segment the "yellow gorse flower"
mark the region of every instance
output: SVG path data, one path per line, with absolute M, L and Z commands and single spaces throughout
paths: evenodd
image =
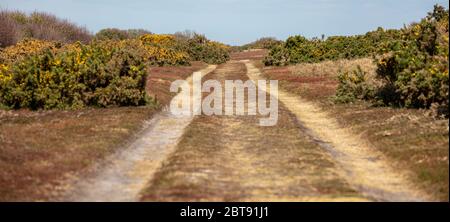
M 140 40 L 145 44 L 153 44 L 169 46 L 175 44 L 175 39 L 174 37 L 170 35 L 152 34 L 141 35 Z
M 31 39 L 25 39 L 12 46 L 10 46 L 4 49 L 0 54 L 0 61 L 5 61 L 3 62 L 10 63 L 15 62 L 23 58 L 28 55 L 30 55 L 41 52 L 44 50 L 48 49 L 54 51 L 58 50 L 57 49 L 57 42 L 39 40 Z
M 0 84 L 6 83 L 7 82 L 12 79 L 12 76 L 10 72 L 8 72 L 9 68 L 8 66 L 4 64 L 0 64 Z

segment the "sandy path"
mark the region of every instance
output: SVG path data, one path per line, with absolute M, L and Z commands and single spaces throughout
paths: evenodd
M 93 176 L 76 184 L 69 200 L 80 201 L 270 201 L 417 201 L 429 200 L 426 196 L 410 184 L 401 172 L 393 169 L 383 156 L 362 139 L 347 129 L 340 127 L 336 121 L 312 103 L 279 89 L 279 118 L 277 126 L 265 127 L 258 125 L 261 115 L 223 116 L 172 116 L 167 110 L 155 116 L 140 137 L 128 148 L 118 153 Z M 244 81 L 248 79 L 255 80 L 262 79 L 260 71 L 250 61 L 231 61 L 218 67 L 210 66 L 201 72 L 205 75 L 213 72 L 205 77 L 221 81 L 239 79 Z
M 156 169 L 160 166 L 163 160 L 174 150 L 179 139 L 183 134 L 185 128 L 192 121 L 193 117 L 188 115 L 184 116 L 174 116 L 167 109 L 158 114 L 148 123 L 146 128 L 132 144 L 127 148 L 122 150 L 110 158 L 92 175 L 88 178 L 84 178 L 75 184 L 67 198 L 70 201 L 134 201 L 139 200 L 139 193 L 145 185 L 151 178 Z M 215 69 L 216 65 L 211 65 L 200 71 L 204 76 Z M 183 93 L 179 93 L 174 99 L 179 99 L 179 97 L 183 97 Z M 187 80 L 192 84 L 192 77 Z M 191 98 L 181 98 L 185 100 Z
M 427 196 L 417 189 L 414 188 L 407 180 L 404 173 L 398 172 L 391 167 L 382 154 L 372 147 L 367 142 L 355 135 L 347 129 L 340 127 L 336 120 L 328 116 L 327 113 L 314 104 L 299 97 L 282 90 L 279 90 L 278 98 L 297 118 L 306 128 L 310 136 L 331 153 L 342 169 L 341 174 L 356 190 L 366 197 L 372 199 L 379 201 L 423 201 L 428 200 Z M 260 70 L 247 60 L 243 60 L 248 70 L 247 75 L 253 80 L 263 79 Z
M 279 119 L 277 125 L 269 127 L 259 125 L 260 115 L 252 116 L 247 115 L 217 116 L 199 116 L 187 127 L 183 136 L 176 149 L 157 171 L 142 196 L 142 201 L 366 201 L 345 182 L 340 176 L 332 156 L 328 151 L 320 147 L 306 135 L 295 121 L 295 117 L 282 104 L 279 109 Z M 218 67 L 209 77 L 219 81 L 239 79 L 244 81 L 248 79 L 245 66 L 242 62 L 231 61 Z

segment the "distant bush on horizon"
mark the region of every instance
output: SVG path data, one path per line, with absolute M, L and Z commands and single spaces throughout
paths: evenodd
M 202 61 L 211 64 L 217 64 L 224 63 L 230 59 L 230 55 L 229 54 L 231 50 L 229 46 L 222 43 L 210 40 L 204 35 L 191 31 L 187 30 L 183 32 L 177 32 L 173 35 L 177 41 L 178 44 L 177 47 L 182 50 L 188 53 L 192 60 L 197 61 Z
M 268 55 L 264 60 L 265 65 L 272 66 L 272 65 L 276 66 L 303 63 L 313 63 L 328 60 L 349 59 L 366 57 L 378 54 L 381 54 L 391 50 L 392 48 L 391 42 L 401 38 L 401 31 L 392 29 L 390 30 L 385 30 L 381 27 L 376 30 L 368 32 L 364 35 L 344 36 L 331 36 L 325 39 L 320 39 L 316 38 L 310 39 L 299 35 L 289 37 L 284 43 L 275 45 L 270 50 Z
M 43 12 L 35 12 L 28 14 L 18 11 L 14 11 L 0 10 L 0 35 L 0 47 L 6 47 L 15 44 L 25 38 L 31 38 L 50 41 L 56 41 L 64 43 L 72 43 L 78 41 L 85 43 L 87 43 L 91 40 L 92 36 L 89 31 L 85 28 L 72 23 L 65 19 L 61 19 L 51 14 Z
M 149 31 L 144 29 L 131 29 L 125 30 L 114 28 L 106 28 L 99 31 L 95 34 L 95 39 L 100 40 L 119 40 L 132 39 L 136 39 L 144 35 L 148 34 L 152 34 L 153 33 Z
M 99 31 L 95 36 L 95 40 L 114 40 L 137 39 L 141 40 L 151 55 L 150 60 L 150 64 L 162 66 L 169 65 L 188 65 L 190 61 L 201 61 L 212 64 L 223 63 L 229 59 L 229 47 L 224 44 L 207 39 L 204 35 L 188 30 L 181 32 L 177 32 L 173 34 L 155 34 L 143 29 L 134 29 L 124 30 L 113 28 L 107 28 Z
M 270 49 L 275 46 L 283 43 L 283 41 L 279 40 L 274 37 L 262 37 L 253 42 L 240 46 L 239 47 L 240 50 L 259 49 Z

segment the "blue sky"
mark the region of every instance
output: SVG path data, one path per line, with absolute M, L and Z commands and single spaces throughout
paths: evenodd
M 0 9 L 17 9 L 28 12 L 37 11 L 49 12 L 83 26 L 94 32 L 107 27 L 126 28 L 144 28 L 157 33 L 171 33 L 188 29 L 203 33 L 209 38 L 234 45 L 244 44 L 265 36 L 271 36 L 283 40 L 292 35 L 299 34 L 309 37 L 319 36 L 323 33 L 327 36 L 334 35 L 347 35 L 364 33 L 380 26 L 386 28 L 398 28 L 424 17 L 428 11 L 432 10 L 433 5 L 438 3 L 448 8 L 449 2 L 444 0 L 125 0 L 0 0 Z

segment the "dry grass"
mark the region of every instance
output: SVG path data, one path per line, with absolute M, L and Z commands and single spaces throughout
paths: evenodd
M 359 65 L 363 71 L 367 72 L 370 76 L 375 77 L 375 71 L 376 65 L 374 64 L 372 59 L 368 58 L 362 58 L 364 59 L 344 60 L 330 61 L 326 61 L 318 63 L 304 63 L 287 67 L 291 72 L 291 74 L 298 76 L 303 76 L 326 77 L 335 77 L 340 71 L 344 72 L 353 70 Z
M 155 109 L 147 107 L 132 108 L 85 109 L 77 111 L 45 111 L 40 112 L 22 111 L 10 111 L 2 114 L 0 121 L 0 180 L 0 200 L 6 201 L 17 200 L 46 200 L 60 194 L 58 188 L 63 184 L 64 180 L 80 173 L 93 163 L 112 153 L 129 139 L 131 135 L 140 129 L 144 120 L 152 116 Z
M 350 72 L 355 70 L 359 65 L 363 71 L 367 73 L 367 81 L 376 82 L 380 81 L 375 78 L 375 69 L 376 67 L 372 59 L 366 58 L 362 59 L 330 61 L 326 61 L 319 63 L 305 63 L 291 66 L 271 67 L 264 67 L 261 62 L 255 64 L 269 75 L 266 77 L 280 80 L 280 85 L 289 90 L 287 91 L 299 93 L 304 97 L 321 101 L 327 101 L 331 103 L 328 99 L 333 95 L 334 95 L 338 84 L 337 76 L 339 72 Z
M 0 201 L 25 201 L 50 200 L 63 194 L 69 180 L 86 172 L 92 164 L 104 158 L 124 146 L 142 127 L 144 121 L 150 118 L 159 109 L 156 107 L 124 107 L 120 108 L 88 109 L 73 111 L 38 111 L 34 112 L 26 110 L 6 111 L 0 111 Z M 197 63 L 192 66 L 187 67 L 164 67 L 152 68 L 148 80 L 148 90 L 151 95 L 159 98 L 160 105 L 164 106 L 169 102 L 172 95 L 169 91 L 169 84 L 172 79 L 184 79 L 193 72 L 204 67 L 204 63 Z
M 354 69 L 356 65 L 361 65 L 362 69 L 370 73 L 374 74 L 375 65 L 370 64 L 371 59 L 359 59 L 348 61 L 344 60 L 333 62 L 329 61 L 316 64 L 303 64 L 285 67 L 264 67 L 259 64 L 267 78 L 280 80 L 281 87 L 302 97 L 316 103 L 338 120 L 342 126 L 353 129 L 355 133 L 364 137 L 375 147 L 386 155 L 395 166 L 409 171 L 411 180 L 437 199 L 448 202 L 449 194 L 449 162 L 448 157 L 449 153 L 448 120 L 438 120 L 428 116 L 426 110 L 406 109 L 396 109 L 385 107 L 371 107 L 369 103 L 361 102 L 353 104 L 334 104 L 329 97 L 334 96 L 337 85 L 337 74 L 339 70 L 349 70 Z

